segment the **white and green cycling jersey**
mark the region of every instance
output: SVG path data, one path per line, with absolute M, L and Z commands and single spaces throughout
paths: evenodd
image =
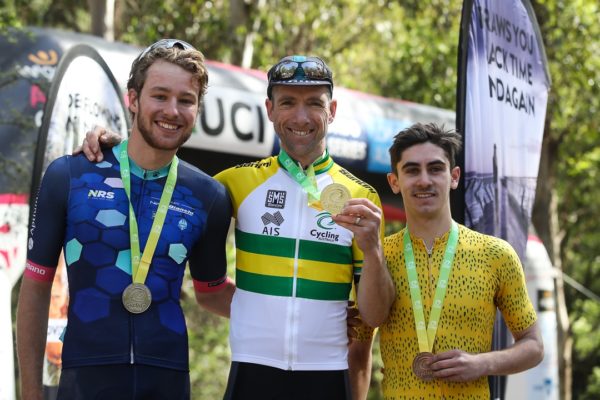
M 310 206 L 307 194 L 282 166 L 276 156 L 241 165 L 222 171 L 215 177 L 228 188 L 233 206 L 233 215 L 236 219 L 235 237 L 236 249 L 236 289 L 231 308 L 230 342 L 233 361 L 254 363 L 290 370 L 338 370 L 347 368 L 347 344 L 346 309 L 354 278 L 360 275 L 364 256 L 354 240 L 352 232 L 334 223 L 329 212 L 323 210 L 317 205 Z M 343 184 L 349 189 L 353 198 L 367 198 L 381 208 L 380 198 L 374 189 L 333 162 L 327 152 L 313 164 L 318 191 L 334 182 Z

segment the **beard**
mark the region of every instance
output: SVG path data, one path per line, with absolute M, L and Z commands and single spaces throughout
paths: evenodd
M 170 140 L 165 140 L 156 135 L 152 131 L 151 122 L 146 123 L 146 121 L 140 116 L 143 114 L 140 103 L 138 111 L 135 116 L 137 127 L 145 142 L 151 147 L 158 150 L 165 150 L 169 151 L 176 150 L 180 147 L 190 138 L 194 125 L 193 125 L 186 131 L 182 133 L 178 139 L 174 141 Z

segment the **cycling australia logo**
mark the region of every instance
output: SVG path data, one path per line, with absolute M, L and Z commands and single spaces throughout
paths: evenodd
M 272 214 L 267 212 L 260 217 L 264 225 L 262 232 L 262 234 L 273 236 L 279 236 L 280 232 L 279 228 L 284 221 L 282 214 L 278 211 Z M 273 224 L 275 226 L 269 226 Z
M 313 229 L 310 231 L 310 235 L 320 241 L 325 241 L 334 243 L 339 241 L 339 234 L 330 232 L 335 228 L 336 224 L 333 220 L 329 212 L 322 212 L 316 215 L 316 220 L 317 218 L 316 224 L 321 229 Z

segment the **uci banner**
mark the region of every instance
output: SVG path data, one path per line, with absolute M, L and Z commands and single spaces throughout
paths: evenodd
M 542 143 L 550 79 L 544 47 L 530 0 L 465 0 L 463 5 L 459 48 L 456 127 L 464 136 L 464 150 L 459 164 L 464 173 L 457 201 L 453 209 L 459 219 L 464 216 L 464 224 L 475 230 L 508 240 L 523 260 L 525 253 L 529 224 L 534 200 Z M 509 342 L 508 329 L 498 314 L 494 331 L 493 349 L 507 348 Z M 491 399 L 505 399 L 506 377 L 490 377 Z M 537 385 L 532 379 L 528 386 Z

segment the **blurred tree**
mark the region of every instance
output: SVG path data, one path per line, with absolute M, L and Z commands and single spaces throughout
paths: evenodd
M 595 222 L 599 211 L 596 204 L 600 191 L 597 184 L 600 167 L 600 122 L 597 116 L 600 106 L 600 27 L 598 23 L 600 8 L 597 0 L 580 0 L 569 2 L 541 0 L 533 2 L 546 47 L 553 83 L 549 98 L 542 160 L 533 217 L 534 224 L 549 251 L 556 268 L 572 277 L 596 294 L 600 293 L 600 258 L 596 255 L 600 243 Z M 598 331 L 600 327 L 599 302 L 586 298 L 571 288 L 565 288 L 565 300 L 570 317 L 560 316 L 559 342 L 562 349 L 561 366 L 563 386 L 562 399 L 570 400 L 570 392 L 575 399 L 600 398 L 600 352 Z M 562 286 L 562 276 L 558 276 L 557 283 Z M 590 341 L 595 339 L 594 346 L 589 346 Z
M 110 41 L 114 40 L 114 30 L 115 0 L 88 0 L 88 4 L 91 18 L 91 32 L 93 35 L 102 37 Z
M 265 71 L 282 56 L 295 53 L 316 54 L 326 59 L 335 72 L 336 83 L 340 86 L 385 96 L 404 99 L 450 109 L 455 107 L 456 68 L 458 33 L 462 2 L 443 0 L 418 1 L 414 0 L 332 0 L 328 3 L 285 0 L 144 0 L 115 0 L 115 40 L 143 45 L 164 37 L 179 37 L 196 45 L 210 59 L 251 67 Z M 600 108 L 600 7 L 597 0 L 532 0 L 545 43 L 553 82 L 549 100 L 539 181 L 533 221 L 557 268 L 571 276 L 595 293 L 600 293 L 600 259 L 597 254 L 600 243 L 594 222 L 600 213 L 595 200 L 600 198 L 600 189 L 597 184 L 600 167 L 600 120 L 597 116 Z M 600 348 L 597 344 L 600 321 L 599 303 L 567 287 L 564 299 L 570 315 L 563 320 L 564 334 L 561 339 L 565 359 L 569 361 L 571 333 L 573 337 L 573 385 L 569 384 L 569 371 L 562 375 L 567 384 L 562 397 L 567 398 L 572 386 L 573 397 L 583 399 L 600 398 Z M 190 290 L 188 319 L 192 346 L 192 375 L 195 382 L 202 382 L 198 393 L 213 393 L 211 384 L 223 389 L 228 363 L 226 353 L 226 322 L 194 310 L 193 296 Z M 0 11 L 0 31 L 8 26 L 40 25 L 90 32 L 91 17 L 85 3 L 72 0 L 10 0 Z M 378 397 L 376 386 L 372 396 Z

